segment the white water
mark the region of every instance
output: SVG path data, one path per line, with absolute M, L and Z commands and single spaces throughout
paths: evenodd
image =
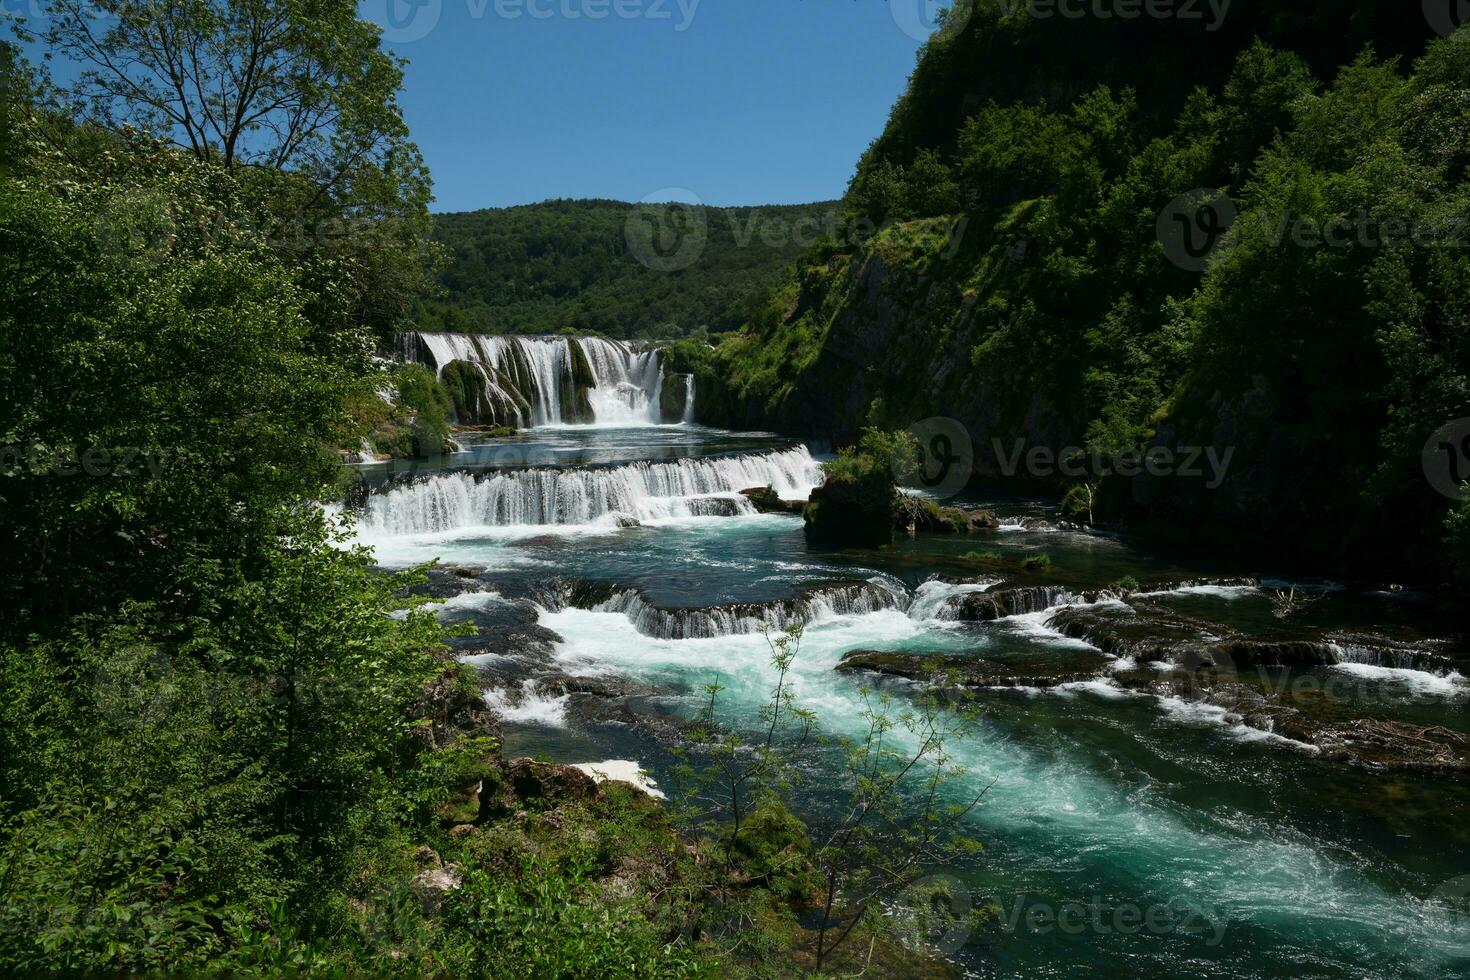
M 659 396 L 664 378 L 658 350 L 604 338 L 541 337 L 417 332 L 403 335 L 402 346 L 406 357 L 417 357 L 416 345 L 429 356 L 439 373 L 452 361 L 466 361 L 478 368 L 490 392 L 505 401 L 515 402 L 517 394 L 530 406 L 530 414 L 501 420 L 523 428 L 590 423 L 605 426 L 634 426 L 658 424 L 662 421 Z M 573 402 L 573 344 L 586 359 L 595 384 L 587 393 L 592 419 L 566 417 L 565 406 Z M 686 401 L 685 416 L 692 414 L 692 393 Z M 518 377 L 523 366 L 527 378 Z
M 551 696 L 541 693 L 535 686 L 534 681 L 528 680 L 523 683 L 518 691 L 510 692 L 500 688 L 487 689 L 484 693 L 485 702 L 503 720 L 507 722 L 558 728 L 564 727 L 566 720 L 566 708 L 571 696 L 566 694 Z
M 822 479 L 820 468 L 804 446 L 789 450 L 715 458 L 694 458 L 602 468 L 505 470 L 479 478 L 467 473 L 444 474 L 372 497 L 358 519 L 358 534 L 367 538 L 430 534 L 477 527 L 586 526 L 611 515 L 624 515 L 642 522 L 680 518 L 754 513 L 752 506 L 738 491 L 768 485 L 785 499 L 804 499 Z
M 636 761 L 615 759 L 594 763 L 572 763 L 572 767 L 580 770 L 592 777 L 598 783 L 611 780 L 629 783 L 646 794 L 657 799 L 666 799 L 665 794 L 657 788 L 657 783 Z
M 1414 694 L 1422 696 L 1450 697 L 1470 695 L 1470 685 L 1464 676 L 1453 670 L 1443 675 L 1421 670 L 1383 666 L 1363 663 L 1346 662 L 1333 665 L 1333 669 L 1369 681 L 1398 685 Z
M 470 591 L 460 593 L 441 601 L 422 602 L 414 609 L 433 609 L 436 617 L 450 611 L 473 609 L 483 609 L 493 604 L 503 601 L 500 593 L 493 591 Z M 392 618 L 402 620 L 407 618 L 410 609 L 404 608 L 390 614 Z
M 692 424 L 695 420 L 694 412 L 695 406 L 695 379 L 693 374 L 689 374 L 687 381 L 685 403 L 683 411 L 682 420 L 685 424 Z
M 970 767 L 965 793 L 996 781 L 973 818 L 981 835 L 1003 842 L 1062 839 L 1070 842 L 1058 873 L 1096 853 L 1106 853 L 1109 866 L 1127 868 L 1137 895 L 1172 896 L 1208 913 L 1203 920 L 1211 926 L 1300 937 L 1307 946 L 1341 930 L 1367 929 L 1392 935 L 1432 958 L 1461 951 L 1465 935 L 1443 912 L 1428 916 L 1288 824 L 1232 810 L 1214 815 L 1178 811 L 1165 797 L 1114 781 L 1065 751 L 1029 743 L 983 718 L 974 740 L 961 747 L 956 762 Z M 718 682 L 723 688 L 720 716 L 736 724 L 754 716 L 776 680 L 768 651 L 759 635 L 665 641 L 641 634 L 627 618 L 613 613 L 572 609 L 542 615 L 541 622 L 565 638 L 556 655 L 569 671 L 611 671 L 650 682 L 687 686 Z M 843 652 L 860 647 L 890 648 L 919 636 L 926 627 L 897 610 L 834 618 L 808 627 L 788 680 L 798 705 L 815 711 L 823 734 L 857 736 L 863 724 L 856 680 L 833 670 Z M 1233 741 L 1270 743 L 1310 752 L 1273 733 L 1242 726 L 1221 709 L 1175 699 L 1158 699 L 1168 724 L 1214 729 Z M 1058 693 L 1114 701 L 1131 696 L 1091 681 Z
M 778 631 L 795 626 L 804 627 L 849 616 L 903 607 L 907 600 L 905 593 L 876 579 L 867 583 L 855 583 L 820 588 L 791 600 L 732 607 L 709 607 L 689 609 L 665 609 L 652 606 L 636 591 L 622 591 L 597 606 L 595 611 L 623 614 L 640 633 L 659 638 L 707 638 Z
M 909 616 L 917 621 L 949 620 L 954 618 L 954 612 L 950 604 L 951 600 L 962 595 L 986 591 L 997 582 L 992 582 L 951 584 L 940 580 L 931 580 L 923 583 L 915 590 L 909 609 Z

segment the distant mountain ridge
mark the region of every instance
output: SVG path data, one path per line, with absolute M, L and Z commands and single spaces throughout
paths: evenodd
M 441 273 L 442 296 L 422 302 L 418 319 L 423 329 L 520 334 L 593 332 L 619 338 L 675 339 L 734 330 L 747 321 L 773 286 L 787 276 L 795 259 L 832 231 L 841 212 L 838 202 L 721 208 L 670 204 L 647 205 L 600 199 L 560 199 L 524 206 L 434 215 L 434 238 L 447 248 L 447 261 Z

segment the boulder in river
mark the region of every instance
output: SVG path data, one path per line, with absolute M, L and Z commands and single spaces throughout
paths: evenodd
M 781 498 L 770 485 L 745 489 L 739 492 L 748 499 L 759 513 L 780 513 L 801 514 L 806 505 L 803 501 L 789 501 Z
M 803 509 L 806 536 L 812 541 L 836 547 L 875 547 L 891 543 L 894 529 L 894 501 L 897 495 L 891 482 L 879 479 L 832 478 L 813 490 L 809 501 Z

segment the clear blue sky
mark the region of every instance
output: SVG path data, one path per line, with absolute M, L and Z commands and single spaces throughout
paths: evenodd
M 554 197 L 599 197 L 636 201 L 669 188 L 685 188 L 708 205 L 796 203 L 840 196 L 862 151 L 879 133 L 913 66 L 933 0 L 359 0 L 363 16 L 384 25 L 389 48 L 410 59 L 402 99 L 406 117 L 435 177 L 436 210 L 463 210 L 528 203 Z

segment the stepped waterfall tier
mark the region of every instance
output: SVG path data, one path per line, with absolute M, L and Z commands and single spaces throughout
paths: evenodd
M 639 463 L 612 467 L 538 468 L 441 475 L 371 496 L 358 521 L 365 532 L 380 534 L 436 533 L 459 528 L 589 524 L 601 520 L 649 521 L 676 517 L 731 516 L 756 512 L 741 490 L 769 486 L 786 499 L 804 499 L 821 480 L 820 468 L 804 446 L 775 452 Z
M 439 333 L 419 331 L 399 335 L 399 356 L 432 367 L 448 385 L 460 422 L 525 427 L 574 424 L 641 425 L 681 421 L 681 417 L 666 418 L 660 400 L 666 379 L 658 350 L 641 344 L 593 337 L 516 336 Z M 693 395 L 690 389 L 682 410 L 682 421 L 693 421 Z

